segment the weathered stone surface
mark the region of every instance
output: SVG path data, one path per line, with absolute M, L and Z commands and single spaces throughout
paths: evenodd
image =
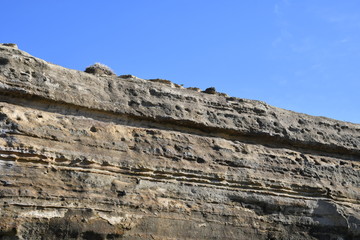
M 134 77 L 98 76 L 61 67 L 36 58 L 20 50 L 7 46 L 0 46 L 0 217 L 0 235 L 4 239 L 360 239 L 360 125 L 297 113 L 270 106 L 262 102 L 203 93 L 156 81 L 148 81 Z

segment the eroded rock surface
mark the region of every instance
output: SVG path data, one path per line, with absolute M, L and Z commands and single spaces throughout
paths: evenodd
M 203 93 L 155 81 L 148 81 L 134 77 L 98 76 L 65 68 L 49 63 L 10 46 L 0 46 L 0 236 L 5 239 L 270 239 L 360 239 L 360 125 L 297 113 L 270 106 L 262 102 Z

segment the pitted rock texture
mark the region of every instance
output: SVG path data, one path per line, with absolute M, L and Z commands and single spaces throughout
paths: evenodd
M 262 102 L 204 93 L 182 88 L 177 85 L 140 79 L 130 75 L 125 77 L 92 75 L 87 73 L 63 68 L 34 57 L 18 49 L 2 45 L 0 49 L 0 207 L 0 236 L 5 239 L 265 239 L 360 239 L 360 125 L 297 113 L 270 106 Z

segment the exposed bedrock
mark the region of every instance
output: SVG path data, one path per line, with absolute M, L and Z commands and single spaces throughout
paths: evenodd
M 130 76 L 96 75 L 64 68 L 34 57 L 14 47 L 0 45 L 0 238 L 5 239 L 252 239 L 360 239 L 360 125 L 297 113 L 270 106 L 263 102 L 236 98 L 184 89 L 175 84 L 158 81 L 149 81 Z

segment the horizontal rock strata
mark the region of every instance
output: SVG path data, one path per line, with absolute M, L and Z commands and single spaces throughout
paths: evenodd
M 63 68 L 34 57 L 16 48 L 2 45 L 0 49 L 0 169 L 0 236 L 5 239 L 285 239 L 360 239 L 360 125 L 297 113 L 270 106 L 263 102 L 210 94 L 184 89 L 177 85 L 145 80 L 134 77 L 100 76 Z

